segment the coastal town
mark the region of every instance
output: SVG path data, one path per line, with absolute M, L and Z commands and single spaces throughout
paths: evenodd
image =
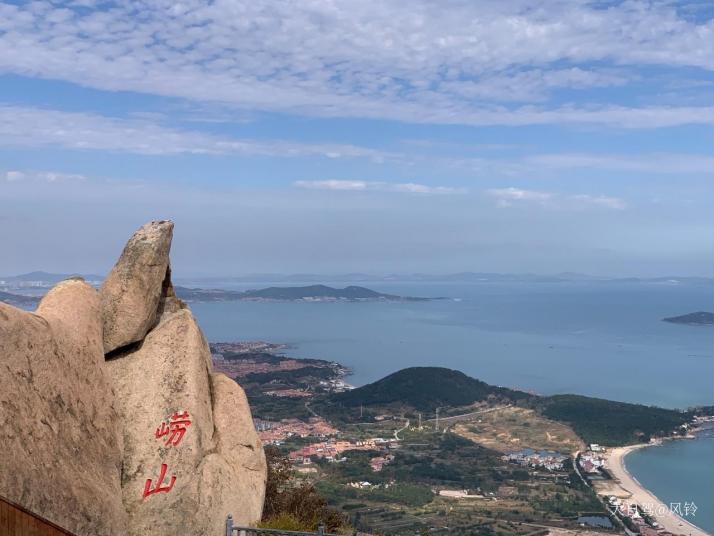
M 695 515 L 697 507 L 688 503 L 664 512 L 664 505 L 632 479 L 624 468 L 622 448 L 612 448 L 593 443 L 585 445 L 564 425 L 543 419 L 530 409 L 494 403 L 444 411 L 434 419 L 421 415 L 410 419 L 383 406 L 336 414 L 322 414 L 329 408 L 319 402 L 331 394 L 348 392 L 352 387 L 345 381 L 350 371 L 337 362 L 288 357 L 288 345 L 261 342 L 211 343 L 214 366 L 237 379 L 245 387 L 253 410 L 255 427 L 264 446 L 279 449 L 300 477 L 313 482 L 337 505 L 350 511 L 356 525 L 387 533 L 401 533 L 408 527 L 429 527 L 438 534 L 442 511 L 451 511 L 451 524 L 472 523 L 475 516 L 488 526 L 498 519 L 496 535 L 527 534 L 545 523 L 568 530 L 622 532 L 630 536 L 672 536 L 679 535 L 706 536 L 685 520 Z M 468 471 L 475 463 L 489 478 L 465 479 L 463 485 L 449 475 L 451 471 Z M 556 514 L 564 509 L 556 499 L 561 495 L 583 504 L 567 516 Z M 413 463 L 424 476 L 419 484 L 404 482 L 404 470 L 410 471 Z M 474 444 L 501 451 L 497 457 L 488 458 L 487 451 L 470 451 Z M 457 449 L 445 445 L 457 441 Z

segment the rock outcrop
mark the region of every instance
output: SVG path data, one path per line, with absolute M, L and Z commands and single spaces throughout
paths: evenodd
M 179 526 L 185 535 L 200 534 L 206 526 L 212 526 L 211 534 L 219 534 L 228 514 L 232 513 L 238 522 L 251 523 L 259 517 L 262 506 L 265 462 L 262 448 L 253 429 L 250 412 L 241 389 L 235 382 L 222 375 L 212 375 L 209 348 L 191 313 L 186 309 L 163 314 L 158 326 L 147 335 L 140 349 L 107 363 L 116 390 L 125 441 L 123 482 L 124 502 L 128 515 L 129 534 L 170 534 Z M 167 466 L 165 484 L 176 478 L 170 492 L 158 492 L 145 497 L 145 484 L 149 478 L 155 484 L 163 463 Z M 181 437 L 161 434 L 162 422 L 168 430 L 175 415 L 180 415 Z M 216 382 L 220 385 L 218 393 L 214 390 Z M 219 382 L 223 379 L 230 387 Z
M 263 450 L 254 428 L 247 400 L 239 385 L 223 375 L 213 373 L 209 347 L 191 312 L 174 294 L 170 278 L 169 255 L 173 224 L 165 221 L 145 224 L 130 240 L 99 292 L 80 280 L 63 281 L 43 299 L 34 315 L 0 303 L 0 451 L 10 455 L 0 457 L 0 494 L 79 535 L 210 535 L 222 533 L 226 517 L 230 512 L 238 524 L 252 524 L 260 518 L 265 490 L 266 464 Z
M 35 315 L 0 303 L 0 482 L 0 495 L 77 534 L 106 535 L 122 534 L 126 516 L 121 499 L 122 437 L 119 418 L 115 410 L 113 390 L 105 369 L 99 296 L 93 288 L 80 280 L 69 280 L 56 285 L 42 301 Z
M 143 226 L 134 234 L 126 245 L 119 259 L 102 284 L 100 290 L 103 325 L 104 352 L 109 353 L 125 346 L 141 341 L 158 322 L 159 306 L 163 294 L 170 283 L 169 254 L 173 231 L 173 223 L 169 221 L 154 221 Z

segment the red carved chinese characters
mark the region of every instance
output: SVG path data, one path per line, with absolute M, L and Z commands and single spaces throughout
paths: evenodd
M 155 438 L 157 439 L 169 435 L 164 445 L 178 446 L 182 439 L 185 433 L 187 428 L 191 423 L 189 413 L 187 410 L 180 413 L 176 412 L 170 417 L 168 425 L 164 422 L 156 429 Z
M 166 446 L 178 446 L 182 440 L 186 432 L 187 428 L 191 423 L 190 416 L 187 410 L 182 412 L 176 412 L 170 416 L 168 422 L 162 422 L 155 432 L 155 438 L 157 439 L 168 436 L 165 443 Z M 163 492 L 168 493 L 173 487 L 176 481 L 176 476 L 172 475 L 167 486 L 164 482 L 168 468 L 167 464 L 162 462 L 159 477 L 154 488 L 152 490 L 152 478 L 146 480 L 143 492 L 143 499 L 153 494 Z
M 169 484 L 166 486 L 162 486 L 166 475 L 167 469 L 167 465 L 162 463 L 158 480 L 155 487 L 151 490 L 152 479 L 147 479 L 145 483 L 143 494 L 143 498 L 156 493 L 164 492 L 168 493 L 172 488 L 176 480 L 176 476 L 174 475 L 171 476 Z

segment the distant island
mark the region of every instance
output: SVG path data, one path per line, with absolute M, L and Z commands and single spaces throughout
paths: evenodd
M 174 288 L 178 297 L 189 302 L 240 301 L 347 301 L 351 302 L 364 301 L 427 301 L 439 298 L 408 297 L 378 292 L 361 286 L 348 286 L 344 288 L 335 288 L 324 285 L 311 285 L 307 286 L 285 287 L 270 287 L 256 290 L 240 291 L 178 287 Z
M 714 313 L 700 311 L 679 316 L 664 318 L 663 321 L 676 324 L 695 325 L 714 325 Z
M 324 285 L 311 285 L 294 287 L 270 287 L 262 289 L 243 291 L 238 291 L 219 289 L 205 289 L 176 286 L 175 291 L 178 297 L 187 302 L 258 301 L 287 301 L 330 302 L 338 301 L 353 302 L 368 301 L 411 302 L 436 300 L 445 298 L 433 298 L 402 296 L 378 292 L 361 286 L 348 286 L 344 288 L 335 288 Z M 42 296 L 31 296 L 0 291 L 0 301 L 25 308 L 35 307 L 39 302 Z

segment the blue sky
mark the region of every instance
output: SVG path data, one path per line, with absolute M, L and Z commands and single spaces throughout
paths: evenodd
M 103 271 L 109 267 L 132 230 L 148 219 L 175 219 L 174 264 L 178 274 L 243 274 L 253 272 L 448 272 L 461 270 L 546 273 L 572 271 L 618 275 L 714 275 L 712 206 L 714 202 L 714 9 L 711 2 L 465 0 L 154 1 L 108 1 L 0 2 L 0 240 L 4 243 L 0 274 L 40 269 L 59 271 Z

